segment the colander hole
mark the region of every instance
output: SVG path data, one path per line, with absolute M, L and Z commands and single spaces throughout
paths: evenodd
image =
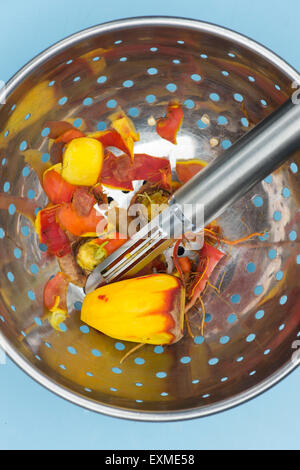
M 117 101 L 113 99 L 110 99 L 106 104 L 107 107 L 111 109 L 116 107 L 117 105 Z
M 113 367 L 112 370 L 113 373 L 117 374 L 121 374 L 122 373 L 122 369 L 121 369 L 117 367 Z
M 294 230 L 289 233 L 289 238 L 291 241 L 295 241 L 297 238 L 297 232 Z
M 94 356 L 96 357 L 100 357 L 101 356 L 101 352 L 100 351 L 96 349 L 92 349 L 92 351 L 91 351 Z
M 120 351 L 124 350 L 125 349 L 125 345 L 122 343 L 119 342 L 115 343 L 115 348 Z
M 254 289 L 254 294 L 257 296 L 261 295 L 263 292 L 263 286 L 261 285 L 257 285 Z
M 224 149 L 229 149 L 227 148 L 231 147 L 232 143 L 229 139 L 224 139 L 226 140 L 223 140 L 221 144 Z
M 280 305 L 282 305 L 286 304 L 287 300 L 287 296 L 286 295 L 282 295 L 284 296 L 281 296 L 280 301 Z
M 206 313 L 205 316 L 205 323 L 210 323 L 212 320 L 212 315 L 208 313 Z
M 16 307 L 13 305 L 11 305 L 11 309 L 15 312 L 16 311 Z
M 192 74 L 191 77 L 192 80 L 196 82 L 197 82 L 201 81 L 202 77 L 198 74 Z
M 46 137 L 48 136 L 50 132 L 50 128 L 49 127 L 45 127 L 47 128 L 44 128 L 41 132 L 42 137 Z
M 26 177 L 30 174 L 30 170 L 29 167 L 24 167 L 22 171 L 22 175 L 25 177 Z
M 196 379 L 192 381 L 192 384 L 198 384 L 200 381 L 197 379 Z
M 162 354 L 164 352 L 164 348 L 161 346 L 155 346 L 154 349 L 154 353 L 158 354 Z
M 235 322 L 237 319 L 237 315 L 235 314 L 230 314 L 227 319 L 227 322 L 231 324 Z
M 52 345 L 48 342 L 47 341 L 44 343 L 47 348 L 51 349 L 52 347 Z
M 3 239 L 5 236 L 5 232 L 2 227 L 1 229 L 0 227 L 0 239 Z
M 67 349 L 70 354 L 75 355 L 77 354 L 77 350 L 73 347 L 72 346 L 68 346 Z
M 65 365 L 61 364 L 59 366 L 62 370 L 66 370 L 67 369 Z
M 35 293 L 31 290 L 30 289 L 27 293 L 28 296 L 30 300 L 35 300 Z
M 204 399 L 211 397 L 210 396 L 210 394 L 205 394 L 201 397 Z
M 288 198 L 290 197 L 290 192 L 289 188 L 285 187 L 284 189 L 283 187 L 282 193 L 283 197 Z
M 234 95 L 233 95 L 235 100 L 238 102 L 243 102 L 244 99 L 242 95 L 238 93 L 234 93 Z
M 134 107 L 133 107 L 129 109 L 128 114 L 131 116 L 129 117 L 134 117 L 132 118 L 139 116 L 140 112 L 138 108 Z
M 6 158 L 3 158 L 1 162 L 1 163 L 3 167 L 6 163 Z
M 93 377 L 94 376 L 93 373 L 90 372 L 86 372 L 86 375 L 90 377 Z
M 250 372 L 249 375 L 250 376 L 254 376 L 256 373 L 255 369 L 254 371 Z
M 222 379 L 221 377 L 221 382 L 223 382 L 223 383 L 227 381 L 228 381 L 228 377 L 223 377 Z
M 274 221 L 280 221 L 282 217 L 282 215 L 281 211 L 276 211 L 273 213 L 273 217 Z
M 19 248 L 15 248 L 14 251 L 14 255 L 16 259 L 20 259 L 22 254 L 22 252 Z M 0 237 L 1 239 L 1 235 Z
M 235 294 L 231 296 L 231 301 L 233 304 L 237 304 L 240 303 L 241 299 L 241 296 L 239 294 Z
M 228 119 L 224 116 L 219 116 L 217 120 L 218 124 L 223 125 L 229 124 L 228 123 Z
M 62 106 L 63 105 L 67 103 L 68 99 L 69 98 L 65 96 L 63 97 L 58 100 L 58 104 Z
M 117 389 L 113 387 L 112 388 L 111 386 L 110 391 L 115 392 L 117 392 Z
M 228 343 L 230 341 L 230 337 L 228 336 L 224 336 L 220 338 L 219 342 L 224 345 Z
M 283 331 L 285 327 L 285 324 L 281 324 L 278 329 L 279 331 Z
M 259 320 L 263 318 L 265 314 L 264 310 L 260 310 L 256 312 L 255 317 L 258 321 Z
M 15 278 L 12 272 L 8 272 L 7 275 L 7 277 L 10 282 L 14 282 Z
M 191 357 L 187 356 L 183 356 L 185 357 L 180 358 L 180 362 L 183 364 L 189 364 L 191 361 Z
M 117 40 L 113 43 L 117 45 L 122 43 L 124 41 L 120 40 Z
M 283 279 L 283 271 L 278 271 L 275 276 L 277 281 L 279 281 Z
M 173 59 L 172 62 L 177 65 L 180 64 L 180 60 L 178 59 Z
M 39 247 L 40 251 L 44 252 L 44 253 L 48 251 L 48 249 L 47 245 L 43 244 L 39 244 Z
M 45 163 L 49 161 L 50 157 L 51 156 L 47 153 L 44 153 L 41 158 L 42 162 Z
M 30 232 L 29 228 L 27 226 L 23 226 L 21 229 L 21 231 L 23 235 L 24 236 L 28 236 Z
M 147 69 L 147 73 L 150 75 L 155 75 L 159 72 L 158 71 L 155 67 L 151 67 Z
M 248 76 L 248 80 L 251 82 L 255 82 L 255 78 L 252 76 Z
M 4 324 L 5 320 L 4 317 L 1 315 L 0 314 L 0 319 Z
M 202 336 L 196 336 L 194 339 L 194 343 L 199 345 L 204 343 L 204 337 Z
M 164 378 L 168 375 L 167 374 L 166 372 L 157 372 L 156 375 L 156 377 L 160 378 Z
M 93 392 L 92 391 L 90 388 L 86 387 L 85 386 L 84 390 L 89 393 Z
M 263 205 L 264 201 L 262 197 L 260 196 L 254 196 L 256 197 L 252 198 L 252 201 L 256 208 L 257 207 L 261 207 Z
M 31 189 L 30 188 L 27 192 L 27 196 L 29 199 L 33 199 L 35 196 L 35 191 Z
M 55 81 L 53 80 L 49 82 L 48 86 L 51 87 L 55 84 Z
M 246 339 L 247 342 L 249 343 L 254 341 L 256 337 L 257 336 L 253 333 L 252 333 L 248 335 Z
M 76 76 L 76 78 L 75 76 L 73 80 L 75 83 L 81 80 L 81 77 L 79 76 Z
M 37 265 L 35 264 L 31 264 L 30 269 L 31 273 L 33 274 L 37 274 L 39 271 L 39 269 Z
M 139 399 L 136 399 L 136 403 L 143 403 L 143 400 Z
M 184 105 L 185 105 L 187 109 L 193 109 L 195 106 L 195 104 L 193 100 L 189 99 L 187 99 L 186 101 L 185 99 Z
M 89 97 L 86 97 L 83 101 L 83 105 L 86 106 L 91 106 L 93 103 L 93 98 Z
M 208 363 L 208 364 L 212 366 L 217 364 L 219 363 L 219 359 L 217 358 L 213 358 L 209 360 Z
M 97 82 L 100 84 L 102 84 L 106 82 L 107 80 L 107 76 L 100 76 L 99 78 L 98 76 Z
M 206 128 L 208 124 L 201 119 L 197 121 L 197 124 L 200 129 L 204 129 Z
M 240 358 L 239 356 L 236 360 L 236 362 L 240 363 L 243 362 L 244 358 L 242 355 Z
M 77 128 L 81 126 L 82 124 L 82 119 L 78 118 L 74 120 L 73 125 Z
M 296 258 L 296 262 L 299 266 L 300 262 L 300 254 L 298 254 Z M 0 238 L 4 238 L 2 237 L 0 237 Z
M 220 96 L 216 93 L 211 93 L 209 96 L 212 101 L 216 102 L 220 101 Z
M 6 131 L 4 134 L 5 139 L 9 134 L 9 130 L 6 130 Z
M 148 104 L 149 103 L 150 104 L 155 102 L 156 100 L 156 96 L 152 94 L 150 94 L 146 96 L 146 100 Z
M 144 385 L 142 383 L 138 382 L 135 384 L 137 387 L 141 387 Z
M 77 300 L 74 304 L 74 308 L 79 311 L 81 310 L 82 306 L 82 302 L 78 301 Z
M 101 121 L 97 123 L 97 130 L 100 131 L 106 130 L 107 126 L 105 122 L 103 121 Z
M 123 87 L 129 88 L 133 86 L 134 84 L 135 83 L 131 80 L 125 80 L 123 83 Z
M 246 270 L 250 273 L 254 273 L 256 270 L 256 264 L 252 262 L 249 262 L 246 267 Z
M 229 75 L 230 74 L 226 71 L 224 70 L 220 73 L 224 74 L 222 75 L 228 77 Z
M 120 60 L 120 62 L 126 62 L 127 61 L 127 57 L 122 57 L 118 60 Z
M 230 52 L 229 51 L 228 56 L 232 58 L 236 57 L 236 55 L 234 53 Z
M 142 358 L 138 357 L 134 359 L 134 362 L 138 365 L 143 365 L 145 362 L 146 361 Z
M 270 349 L 266 349 L 264 352 L 264 355 L 269 355 L 271 351 Z
M 151 47 L 150 50 L 152 52 L 157 52 L 158 50 L 158 48 L 156 47 Z
M 88 334 L 89 332 L 90 331 L 88 326 L 87 325 L 83 325 L 80 327 L 80 331 L 84 334 Z
M 184 41 L 182 40 L 177 40 L 177 43 L 180 44 L 184 44 Z
M 166 88 L 168 91 L 173 93 L 174 92 L 177 90 L 177 85 L 173 83 L 168 83 L 166 86 Z
M 35 317 L 34 320 L 34 322 L 37 324 L 35 325 L 42 326 L 42 321 L 39 317 Z
M 249 127 L 249 122 L 247 118 L 243 117 L 242 119 L 241 117 L 241 122 L 244 127 Z
M 9 182 L 5 182 L 3 186 L 3 190 L 4 192 L 8 192 L 10 188 L 10 184 Z
M 19 148 L 21 151 L 25 151 L 27 149 L 27 145 L 28 146 L 26 141 L 22 141 L 19 147 Z
M 209 57 L 207 55 L 203 53 L 204 54 L 200 54 L 200 57 L 204 59 L 207 59 Z
M 167 392 L 163 392 L 160 394 L 163 398 L 164 397 L 168 396 L 168 393 Z
M 268 257 L 273 260 L 274 259 L 276 258 L 277 254 L 277 253 L 276 249 L 270 249 L 268 252 Z
M 290 165 L 290 168 L 291 170 L 294 174 L 298 172 L 298 167 L 296 163 L 292 162 Z
M 265 101 L 267 100 L 261 99 L 261 101 L 260 101 L 263 106 L 267 106 L 268 103 Z

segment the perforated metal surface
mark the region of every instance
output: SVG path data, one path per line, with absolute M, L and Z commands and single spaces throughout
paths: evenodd
M 155 18 L 127 20 L 98 27 L 75 35 L 42 54 L 9 83 L 7 103 L 0 108 L 0 248 L 1 258 L 0 323 L 2 342 L 11 355 L 27 372 L 54 391 L 77 403 L 108 414 L 139 419 L 173 419 L 204 415 L 238 403 L 265 389 L 294 367 L 292 345 L 299 334 L 300 255 L 299 238 L 299 154 L 295 156 L 278 171 L 266 179 L 218 220 L 226 238 L 235 239 L 253 232 L 268 230 L 267 237 L 232 248 L 211 279 L 212 284 L 218 285 L 225 271 L 221 295 L 209 287 L 203 299 L 207 308 L 205 338 L 199 335 L 200 315 L 195 310 L 190 318 L 195 339 L 187 335 L 178 344 L 167 347 L 144 346 L 120 366 L 120 358 L 132 347 L 132 343 L 120 343 L 89 328 L 80 321 L 80 295 L 74 288 L 70 316 L 61 333 L 52 330 L 47 321 L 41 321 L 43 284 L 58 270 L 57 262 L 49 257 L 45 246 L 40 246 L 31 221 L 19 212 L 19 197 L 24 198 L 37 210 L 47 203 L 37 175 L 28 162 L 33 157 L 44 168 L 49 161 L 47 131 L 44 124 L 47 120 L 68 120 L 80 129 L 88 131 L 101 130 L 107 126 L 109 113 L 119 105 L 132 117 L 141 137 L 135 151 L 170 157 L 173 168 L 177 159 L 199 158 L 208 161 L 221 156 L 223 150 L 281 104 L 292 93 L 291 84 L 299 75 L 276 56 L 255 43 L 230 31 L 202 23 L 185 20 Z M 184 104 L 185 117 L 176 147 L 159 138 L 155 131 L 155 119 L 164 113 L 167 103 L 175 97 Z

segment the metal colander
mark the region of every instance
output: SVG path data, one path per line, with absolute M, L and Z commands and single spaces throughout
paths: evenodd
M 49 120 L 67 120 L 84 131 L 103 130 L 108 124 L 108 115 L 119 106 L 133 119 L 142 139 L 136 145 L 136 152 L 169 157 L 173 168 L 177 159 L 198 158 L 209 161 L 222 155 L 222 151 L 279 106 L 292 92 L 291 84 L 300 77 L 291 67 L 267 49 L 237 33 L 206 23 L 176 18 L 136 18 L 97 26 L 74 35 L 48 49 L 18 72 L 6 86 L 6 103 L 0 108 L 0 245 L 1 259 L 0 315 L 1 343 L 12 359 L 34 378 L 53 391 L 75 403 L 109 415 L 144 420 L 172 420 L 207 415 L 245 401 L 273 385 L 297 365 L 295 354 L 299 332 L 300 273 L 299 158 L 298 154 L 229 209 L 217 220 L 226 239 L 236 239 L 253 232 L 269 231 L 267 236 L 233 247 L 215 271 L 210 281 L 215 286 L 222 284 L 220 294 L 212 287 L 208 287 L 203 298 L 206 308 L 205 336 L 200 335 L 201 313 L 195 309 L 190 318 L 194 339 L 187 334 L 179 343 L 168 347 L 143 346 L 120 365 L 120 359 L 132 347 L 132 343 L 121 343 L 89 328 L 80 321 L 80 296 L 78 290 L 73 291 L 70 315 L 61 332 L 54 331 L 43 317 L 43 285 L 59 269 L 56 261 L 46 253 L 47 247 L 40 245 L 28 215 L 48 203 L 37 174 L 49 161 L 49 142 L 44 123 Z M 176 147 L 160 139 L 155 132 L 155 120 L 164 113 L 168 102 L 175 97 L 184 105 L 185 116 Z

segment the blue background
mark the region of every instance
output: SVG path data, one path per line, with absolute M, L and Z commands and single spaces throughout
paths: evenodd
M 139 423 L 110 418 L 87 411 L 63 400 L 38 385 L 8 360 L 8 364 L 0 366 L 0 448 L 5 449 L 23 448 L 28 449 L 174 449 L 299 449 L 299 423 L 300 413 L 299 400 L 300 368 L 270 391 L 246 404 L 221 414 L 202 419 L 172 423 Z M 142 0 L 51 0 L 2 0 L 0 6 L 1 17 L 0 42 L 0 79 L 5 81 L 30 59 L 46 47 L 72 33 L 95 24 L 124 17 L 146 15 L 164 15 L 183 16 L 212 22 L 234 29 L 255 39 L 272 49 L 300 71 L 300 55 L 298 38 L 300 6 L 299 0 L 253 0 L 249 1 L 231 0 L 153 0 L 146 2 Z

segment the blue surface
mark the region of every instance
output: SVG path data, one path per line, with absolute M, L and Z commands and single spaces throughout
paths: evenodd
M 270 391 L 250 402 L 232 410 L 208 418 L 184 422 L 159 424 L 130 422 L 98 415 L 75 406 L 52 394 L 34 382 L 9 360 L 5 365 L 0 365 L 0 448 L 51 449 L 194 449 L 299 449 L 298 431 L 300 414 L 299 400 L 300 368 Z M 299 25 L 300 2 L 296 0 L 253 0 L 249 2 L 233 0 L 152 0 L 148 2 L 127 0 L 113 2 L 101 0 L 11 0 L 1 2 L 1 27 L 0 34 L 1 80 L 6 80 L 36 54 L 53 43 L 72 33 L 95 24 L 124 17 L 144 15 L 169 15 L 189 17 L 208 21 L 232 28 L 249 36 L 269 47 L 287 60 L 292 65 L 300 71 L 300 58 L 297 33 Z

